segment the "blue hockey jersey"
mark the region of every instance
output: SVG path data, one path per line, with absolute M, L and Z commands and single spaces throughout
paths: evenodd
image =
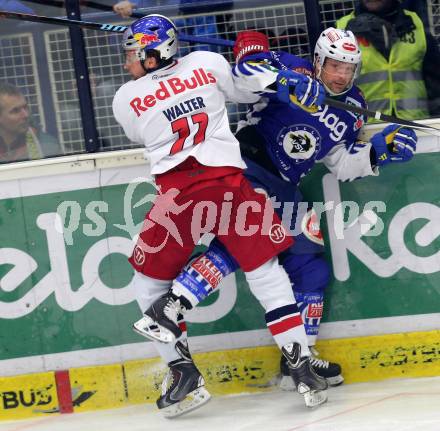
M 278 101 L 276 93 L 264 93 L 260 101 L 253 105 L 251 109 L 247 114 L 246 120 L 239 123 L 239 130 L 244 126 L 253 125 L 266 142 L 266 150 L 275 166 L 281 174 L 295 184 L 310 171 L 316 161 L 321 160 L 340 180 L 349 180 L 368 175 L 378 175 L 377 169 L 372 169 L 370 161 L 370 143 L 357 141 L 360 130 L 366 120 L 362 115 L 334 108 L 327 105 L 321 106 L 318 112 L 312 114 L 298 107 L 290 106 Z M 251 56 L 252 63 L 262 58 L 276 69 L 288 69 L 312 76 L 313 72 L 312 65 L 306 60 L 284 52 L 270 52 Z M 337 98 L 342 101 L 360 107 L 366 107 L 366 103 L 361 91 L 354 85 L 348 92 Z

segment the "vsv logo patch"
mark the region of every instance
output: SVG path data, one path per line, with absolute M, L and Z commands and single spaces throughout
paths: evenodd
M 310 126 L 303 124 L 283 128 L 277 139 L 280 145 L 283 149 L 286 155 L 296 163 L 301 163 L 313 157 L 320 148 L 320 136 L 317 130 Z

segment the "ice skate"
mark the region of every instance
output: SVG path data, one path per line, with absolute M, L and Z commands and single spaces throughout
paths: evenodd
M 329 386 L 337 386 L 343 383 L 344 379 L 341 373 L 342 372 L 341 367 L 339 364 L 331 362 L 324 360 L 319 357 L 319 353 L 314 346 L 309 346 L 311 353 L 310 362 L 315 372 L 320 376 L 325 378 Z
M 162 383 L 162 393 L 156 403 L 163 415 L 168 418 L 173 418 L 198 408 L 210 400 L 211 396 L 204 386 L 205 382 L 202 376 L 192 360 L 184 358 L 173 361 L 168 364 L 169 370 Z
M 318 376 L 312 368 L 310 357 L 301 357 L 301 346 L 297 343 L 291 343 L 282 347 L 282 354 L 286 357 L 288 370 L 298 392 L 304 396 L 305 403 L 307 407 L 315 407 L 327 401 L 327 390 L 328 385 L 325 378 Z
M 169 343 L 180 337 L 182 333 L 177 322 L 178 321 L 178 317 L 183 308 L 178 298 L 170 292 L 168 292 L 155 301 L 144 313 L 143 317 L 133 324 L 133 329 L 141 335 L 152 340 L 156 340 L 165 343 Z
M 344 379 L 341 373 L 341 367 L 339 364 L 327 361 L 319 358 L 319 353 L 314 346 L 309 346 L 311 353 L 310 362 L 315 373 L 325 378 L 329 386 L 337 386 L 343 383 Z M 282 354 L 280 361 L 280 371 L 281 375 L 280 388 L 286 391 L 292 391 L 296 390 L 293 380 L 290 375 L 287 360 Z

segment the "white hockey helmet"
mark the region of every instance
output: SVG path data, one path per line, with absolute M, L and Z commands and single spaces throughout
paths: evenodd
M 354 81 L 360 72 L 361 66 L 361 52 L 353 32 L 330 27 L 321 33 L 315 46 L 314 57 L 315 70 L 317 70 L 316 76 L 319 80 L 326 58 L 329 58 L 343 62 L 354 64 L 355 68 L 351 82 L 343 92 L 339 93 L 335 93 L 332 91 L 323 83 L 327 91 L 332 95 L 338 95 L 343 94 L 351 89 Z
M 156 51 L 160 60 L 170 60 L 177 52 L 178 44 L 177 29 L 174 23 L 166 17 L 158 14 L 151 14 L 139 19 L 131 24 L 124 33 L 122 43 L 124 50 L 136 50 L 138 56 L 140 60 L 145 60 L 147 51 L 152 50 Z

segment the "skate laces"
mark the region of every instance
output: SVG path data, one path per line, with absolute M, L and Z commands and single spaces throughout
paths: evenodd
M 172 386 L 174 382 L 174 374 L 171 368 L 170 368 L 165 376 L 164 380 L 162 382 L 162 395 L 166 395 L 168 391 Z
M 176 300 L 171 297 L 169 297 L 163 308 L 163 311 L 166 317 L 170 320 L 177 325 L 178 317 L 181 311 L 180 302 L 178 299 Z
M 311 353 L 310 360 L 311 365 L 316 367 L 323 368 L 329 368 L 329 361 L 324 360 L 318 357 L 319 353 L 314 347 L 310 346 L 309 348 Z
M 312 366 L 323 368 L 329 368 L 329 361 L 324 360 L 311 356 L 310 358 L 310 362 Z

